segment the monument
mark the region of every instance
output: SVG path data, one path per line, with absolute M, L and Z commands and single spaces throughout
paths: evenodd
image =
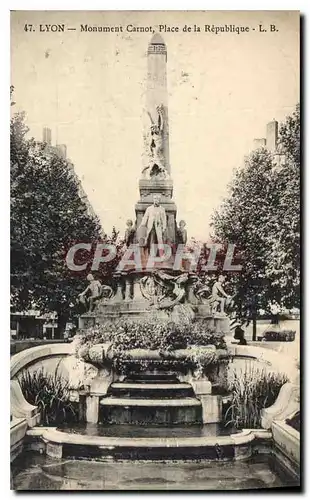
M 155 310 L 159 319 L 175 318 L 179 306 L 179 311 L 184 310 L 189 317 L 203 318 L 207 325 L 220 331 L 228 331 L 228 319 L 224 312 L 224 299 L 225 293 L 218 282 L 214 286 L 212 292 L 195 272 L 191 272 L 181 258 L 181 265 L 176 269 L 174 262 L 178 245 L 186 246 L 187 240 L 186 222 L 182 219 L 177 227 L 176 220 L 177 208 L 173 198 L 173 189 L 172 170 L 170 165 L 167 78 L 167 49 L 164 41 L 159 34 L 154 34 L 150 41 L 147 51 L 147 70 L 146 91 L 143 126 L 143 148 L 141 172 L 139 183 L 140 198 L 135 206 L 136 221 L 127 220 L 125 236 L 125 244 L 129 253 L 133 246 L 140 251 L 141 265 L 140 269 L 126 267 L 113 275 L 114 285 L 112 292 L 99 297 L 90 297 L 90 302 L 89 311 L 80 317 L 80 328 L 84 329 L 107 318 L 113 319 L 128 318 L 138 321 L 146 317 Z M 168 245 L 171 251 L 171 258 L 163 258 Z M 152 266 L 148 265 L 149 257 L 153 257 Z
M 148 46 L 147 55 L 147 68 L 146 99 L 144 117 L 143 142 L 143 164 L 139 183 L 140 199 L 135 207 L 137 227 L 140 227 L 145 213 L 149 206 L 153 204 L 153 195 L 160 195 L 160 204 L 165 211 L 166 217 L 166 224 L 164 238 L 165 242 L 172 245 L 176 243 L 176 217 L 177 207 L 172 199 L 173 193 L 173 182 L 171 176 L 171 170 L 169 152 L 169 132 L 167 78 L 167 49 L 163 39 L 159 34 L 154 34 Z

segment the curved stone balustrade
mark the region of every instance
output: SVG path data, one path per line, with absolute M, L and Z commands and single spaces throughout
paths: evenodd
M 60 343 L 58 344 L 50 344 L 39 346 L 33 347 L 26 350 L 20 352 L 12 357 L 11 360 L 10 373 L 11 379 L 16 377 L 19 373 L 28 366 L 40 360 L 45 358 L 49 358 L 59 356 L 67 356 L 74 353 L 74 347 L 73 343 Z
M 298 376 L 299 372 L 295 358 L 283 353 L 266 348 L 262 345 L 261 347 L 249 345 L 243 346 L 230 344 L 227 346 L 230 357 L 235 358 L 244 358 L 256 360 L 268 365 L 273 368 L 273 370 L 284 374 L 293 382 Z
M 289 417 L 292 414 L 299 410 L 300 405 L 299 402 L 300 388 L 298 384 L 288 382 L 282 386 L 277 399 L 273 405 L 269 408 L 265 408 L 262 412 L 262 425 L 264 429 L 271 429 L 273 421 L 277 420 L 282 421 Z
M 25 418 L 29 427 L 33 427 L 40 422 L 40 413 L 38 407 L 32 405 L 28 403 L 24 397 L 19 384 L 18 380 L 11 380 L 10 385 L 11 412 L 11 415 L 16 418 Z

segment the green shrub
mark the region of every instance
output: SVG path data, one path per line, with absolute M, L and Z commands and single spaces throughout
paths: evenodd
M 231 403 L 224 416 L 225 426 L 232 425 L 237 429 L 246 428 L 261 428 L 261 413 L 262 409 L 269 407 L 274 404 L 281 388 L 288 380 L 284 374 L 268 373 L 264 370 L 251 365 L 241 372 L 233 371 L 232 378 L 229 382 L 228 389 L 232 396 Z
M 55 374 L 48 374 L 42 369 L 35 372 L 24 371 L 19 379 L 21 389 L 26 400 L 31 404 L 38 406 L 41 413 L 41 424 L 49 426 L 58 425 L 64 422 L 68 423 L 78 420 L 77 412 L 74 406 L 69 399 L 69 388 L 68 381 L 64 380 L 56 371 Z

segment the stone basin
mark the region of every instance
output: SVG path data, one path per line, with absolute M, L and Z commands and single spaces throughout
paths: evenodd
M 135 349 L 129 349 L 126 353 L 128 359 L 137 360 L 153 360 L 160 361 L 164 359 L 179 360 L 184 360 L 189 358 L 193 352 L 195 346 L 184 349 L 166 350 L 166 351 L 137 348 Z M 87 356 L 87 360 L 94 363 L 100 364 L 106 361 L 112 361 L 115 357 L 115 352 L 111 347 L 111 343 L 106 343 L 104 344 L 98 344 L 90 347 Z M 228 350 L 222 349 L 218 349 L 213 345 L 208 345 L 206 346 L 199 346 L 199 350 L 200 354 L 210 354 L 210 360 L 215 356 L 219 359 L 229 358 Z
M 57 458 L 74 456 L 79 457 L 93 457 L 105 459 L 158 460 L 172 459 L 176 460 L 201 459 L 221 461 L 234 460 L 242 460 L 248 458 L 260 448 L 271 441 L 271 432 L 264 430 L 247 429 L 235 434 L 207 436 L 202 435 L 198 437 L 191 436 L 185 437 L 129 437 L 94 435 L 89 435 L 82 433 L 74 433 L 63 430 L 41 428 L 41 438 L 46 447 L 46 454 L 51 457 Z M 29 439 L 32 435 L 37 434 L 40 428 L 36 428 L 27 432 Z

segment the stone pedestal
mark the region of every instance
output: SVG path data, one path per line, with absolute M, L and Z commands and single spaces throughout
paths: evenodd
M 301 458 L 300 445 L 300 433 L 296 430 L 285 423 L 285 421 L 274 421 L 272 424 L 272 434 L 275 446 L 274 452 L 276 457 L 281 464 L 286 469 L 292 474 L 298 477 L 300 473 L 300 462 Z
M 58 458 L 56 459 L 62 458 L 63 445 L 61 443 L 57 443 L 47 442 L 46 448 L 46 452 L 47 456 L 54 458 Z
M 148 207 L 153 204 L 153 196 L 155 193 L 161 195 L 160 205 L 164 208 L 166 213 L 167 227 L 164 237 L 165 243 L 173 245 L 176 243 L 176 215 L 177 211 L 176 204 L 172 201 L 173 187 L 173 183 L 171 179 L 155 179 L 141 179 L 139 183 L 140 199 L 135 207 L 137 228 L 139 227 L 145 212 Z
M 99 396 L 98 396 L 91 395 L 86 398 L 86 422 L 88 423 L 92 423 L 96 424 L 98 423 L 99 411 Z
M 211 423 L 217 423 L 221 422 L 222 418 L 222 397 L 218 395 L 214 395 L 208 394 L 204 395 L 202 394 L 196 397 L 200 399 L 202 406 L 202 420 L 204 424 Z
M 197 397 L 200 397 L 202 395 L 210 395 L 212 392 L 212 385 L 210 381 L 208 380 L 195 380 L 191 381 L 191 384 L 195 393 Z
M 229 317 L 225 315 L 226 316 L 215 315 L 214 317 L 214 321 L 215 331 L 217 332 L 221 332 L 225 333 L 230 331 L 230 321 Z
M 241 432 L 237 434 L 233 434 L 230 436 L 234 443 L 235 453 L 235 460 L 243 460 L 251 457 L 252 453 L 252 442 L 254 441 L 255 435 L 251 429 L 246 429 Z
M 102 368 L 97 376 L 93 379 L 91 384 L 90 387 L 90 395 L 95 396 L 103 396 L 107 394 L 108 389 L 110 385 L 113 381 L 114 377 L 112 372 L 107 372 L 109 371 L 103 368 Z

